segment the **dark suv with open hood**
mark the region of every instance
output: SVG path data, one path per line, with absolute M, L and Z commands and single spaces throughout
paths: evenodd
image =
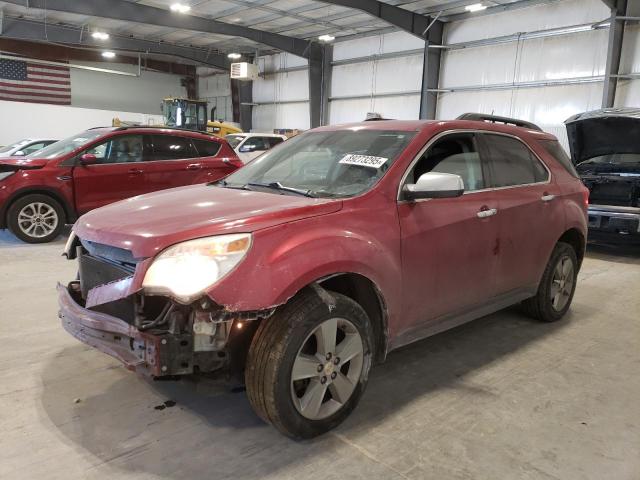
M 589 239 L 604 241 L 628 241 L 640 243 L 640 109 L 618 108 L 593 111 L 575 115 L 566 121 L 572 161 L 579 176 L 590 191 L 589 208 Z

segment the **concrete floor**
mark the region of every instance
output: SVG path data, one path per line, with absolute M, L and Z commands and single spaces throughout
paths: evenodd
M 604 479 L 640 479 L 640 249 L 589 248 L 570 315 L 558 324 L 538 324 L 512 308 L 392 353 L 386 363 L 373 369 L 368 389 L 355 413 L 335 431 L 311 442 L 293 442 L 256 419 L 243 392 L 233 392 L 211 380 L 151 383 L 124 370 L 116 361 L 75 341 L 58 326 L 54 282 L 74 277 L 76 265 L 59 257 L 64 240 L 43 246 L 23 245 L 5 232 L 0 235 L 0 479 L 341 479 Z M 173 407 L 155 409 L 169 399 L 177 403 Z

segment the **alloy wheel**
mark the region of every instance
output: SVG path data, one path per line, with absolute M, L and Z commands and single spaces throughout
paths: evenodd
M 26 235 L 35 238 L 42 238 L 47 236 L 54 232 L 58 225 L 59 220 L 58 215 L 53 207 L 43 202 L 34 202 L 26 205 L 19 211 L 17 223 L 21 231 Z
M 553 273 L 550 291 L 550 298 L 552 303 L 552 307 L 558 312 L 563 310 L 567 304 L 572 294 L 574 281 L 574 266 L 570 256 L 561 256 L 557 263 Z
M 349 321 L 343 318 L 332 318 L 323 322 L 311 332 L 296 355 L 291 374 L 291 393 L 293 402 L 300 415 L 312 420 L 319 420 L 329 417 L 345 405 L 352 395 L 359 381 L 363 366 L 364 354 L 363 341 L 356 327 Z

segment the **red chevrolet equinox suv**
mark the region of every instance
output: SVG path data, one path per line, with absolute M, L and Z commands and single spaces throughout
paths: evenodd
M 72 223 L 78 216 L 98 207 L 133 196 L 169 188 L 206 182 L 220 179 L 243 165 L 225 140 L 196 132 L 163 128 L 122 127 L 91 129 L 50 145 L 26 157 L 0 160 L 0 229 L 8 228 L 21 240 L 31 243 L 45 243 L 57 237 L 65 223 Z
M 66 257 L 79 261 L 79 279 L 58 287 L 61 325 L 74 337 L 122 361 L 130 370 L 158 377 L 217 371 L 237 372 L 244 380 L 251 405 L 260 417 L 291 437 L 308 438 L 334 428 L 354 409 L 366 386 L 371 364 L 383 361 L 389 351 L 519 302 L 536 319 L 548 322 L 560 320 L 570 307 L 585 247 L 587 228 L 587 189 L 556 157 L 559 141 L 532 124 L 509 119 L 468 114 L 456 121 L 381 121 L 316 128 L 279 145 L 221 181 L 144 195 L 90 212 L 79 219 L 65 249 Z

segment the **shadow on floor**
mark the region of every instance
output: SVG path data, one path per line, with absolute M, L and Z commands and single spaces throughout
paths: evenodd
M 22 241 L 12 234 L 9 230 L 5 229 L 6 230 L 0 230 L 0 248 L 9 247 L 18 247 L 22 246 L 27 247 L 33 245 Z M 71 230 L 71 226 L 67 224 L 63 229 L 60 235 L 54 240 L 50 243 L 62 244 L 66 241 Z
M 50 420 L 68 441 L 115 468 L 169 478 L 260 478 L 297 465 L 320 464 L 334 452 L 346 456 L 340 439 L 334 435 L 327 435 L 310 441 L 296 442 L 282 436 L 274 429 L 262 423 L 253 413 L 243 392 L 234 393 L 208 378 L 192 378 L 176 382 L 151 382 L 124 371 L 121 367 L 96 369 L 95 353 L 78 346 L 65 349 L 44 368 L 42 378 L 44 388 L 42 405 Z M 346 435 L 363 433 L 412 402 L 437 394 L 441 389 L 464 388 L 473 395 L 493 394 L 479 387 L 464 385 L 464 377 L 526 346 L 558 331 L 571 322 L 571 314 L 556 324 L 543 324 L 528 319 L 514 307 L 408 346 L 390 354 L 386 362 L 373 368 L 367 390 L 359 406 L 336 432 Z M 87 391 L 92 392 L 78 405 L 69 400 L 69 384 L 57 381 L 63 371 L 68 376 L 70 370 L 91 384 Z M 176 402 L 176 406 L 156 411 L 157 397 Z M 329 471 L 339 476 L 336 463 Z
M 619 263 L 636 263 L 640 264 L 640 245 L 624 244 L 587 243 L 586 257 L 601 260 Z

